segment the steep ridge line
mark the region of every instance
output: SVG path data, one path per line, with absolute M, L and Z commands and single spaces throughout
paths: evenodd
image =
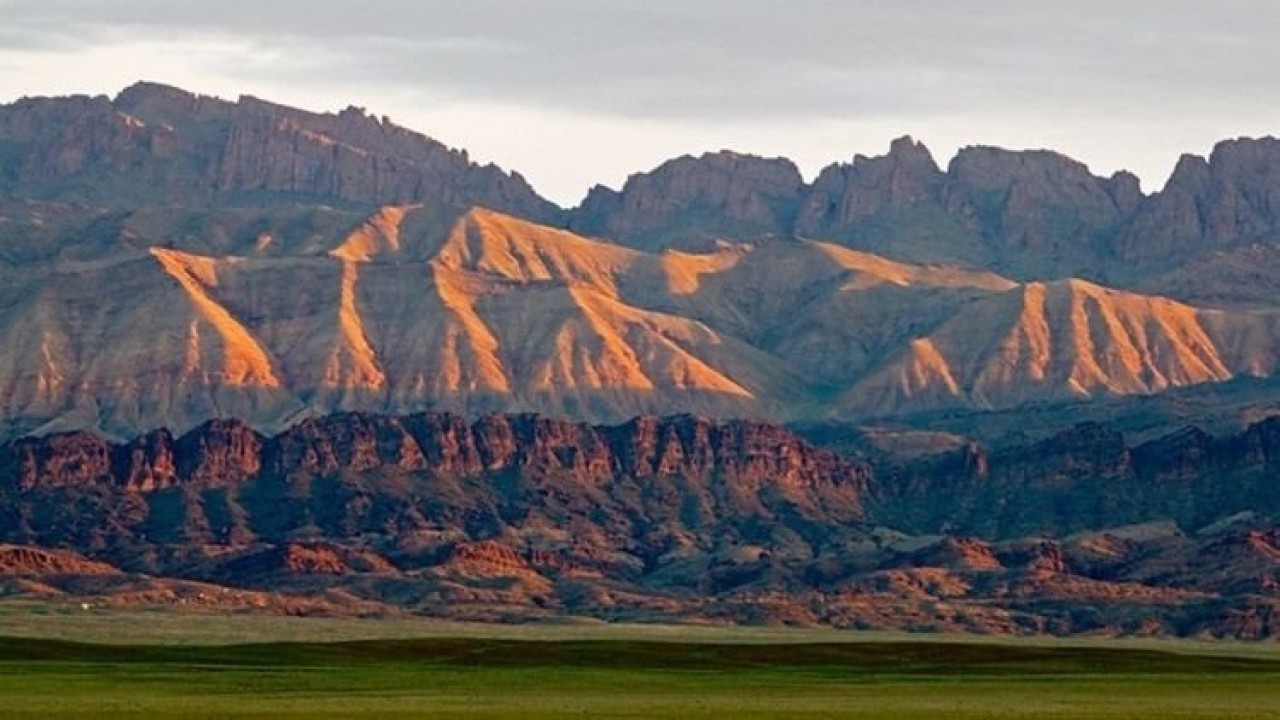
M 204 318 L 222 339 L 224 347 L 224 380 L 228 385 L 235 386 L 252 384 L 270 388 L 281 387 L 268 355 L 246 328 L 208 294 L 206 286 L 217 286 L 217 278 L 212 262 L 204 259 L 194 259 L 176 252 L 152 247 L 151 254 L 170 276 L 179 283 Z M 199 334 L 192 334 L 192 340 L 198 342 Z
M 383 388 L 387 385 L 386 377 L 380 367 L 375 353 L 367 338 L 357 300 L 358 262 L 343 259 L 339 311 L 339 323 L 342 341 L 340 345 L 334 348 L 325 373 L 325 381 L 331 386 L 347 386 L 375 389 Z

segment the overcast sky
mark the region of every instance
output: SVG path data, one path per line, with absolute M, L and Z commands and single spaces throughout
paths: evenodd
M 0 0 L 0 101 L 31 95 L 115 93 L 140 78 L 230 98 L 248 94 L 319 111 L 356 105 L 523 174 L 544 194 L 565 205 L 575 205 L 592 183 L 614 185 L 675 155 L 722 149 L 793 158 L 810 177 L 825 164 L 884 152 L 892 138 L 908 133 L 928 144 L 942 165 L 964 144 L 1056 149 L 1085 162 L 1098 174 L 1132 168 L 1148 191 L 1161 187 L 1181 152 L 1207 153 L 1220 138 L 1280 133 L 1279 60 L 1280 3 L 1269 0 L 1083 0 L 1048 2 L 1036 0 L 533 0 L 301 1 Z

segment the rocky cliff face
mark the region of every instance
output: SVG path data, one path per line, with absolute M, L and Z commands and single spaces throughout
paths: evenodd
M 1277 632 L 1270 619 L 1280 588 L 1280 540 L 1271 477 L 1280 454 L 1280 421 L 1261 423 L 1234 437 L 1215 438 L 1191 430 L 1132 448 L 1110 427 L 1085 424 L 1040 443 L 988 453 L 975 445 L 904 469 L 879 472 L 810 445 L 780 428 L 757 423 L 644 417 L 617 426 L 592 426 L 532 416 L 492 416 L 473 423 L 449 413 L 392 417 L 349 413 L 308 420 L 275 437 L 262 437 L 235 421 L 215 421 L 176 438 L 162 431 L 119 445 L 82 433 L 23 440 L 0 449 L 0 543 L 0 569 L 0 588 L 27 597 L 69 596 L 120 605 L 176 603 L 361 613 L 406 609 L 460 619 L 527 619 L 568 613 L 613 618 L 674 618 L 996 633 L 1170 634 L 1265 638 Z M 928 533 L 913 536 L 879 525 L 891 519 Z
M 1280 515 L 1274 481 L 1280 450 L 1280 420 L 1272 419 L 1254 424 L 1240 434 L 1215 438 L 1195 428 L 1129 447 L 1119 431 L 1098 423 L 1082 424 L 1043 441 L 989 452 L 973 446 L 908 465 L 897 473 L 882 473 L 872 491 L 878 521 L 917 532 L 951 532 L 1008 538 L 1031 534 L 1063 536 L 1080 531 L 1170 519 L 1187 528 L 1201 528 L 1242 512 L 1268 518 Z
M 1094 177 L 1085 166 L 1056 153 L 1044 151 L 1013 152 L 992 147 L 972 147 L 961 150 L 943 173 L 923 145 L 907 137 L 894 141 L 887 155 L 875 158 L 857 157 L 851 165 L 831 165 L 818 176 L 804 199 L 795 230 L 808 237 L 838 239 L 851 245 L 918 261 L 951 262 L 996 268 L 1018 275 L 1050 277 L 1066 274 L 1102 275 L 1099 259 L 1108 255 L 1107 241 L 1143 200 L 1136 177 L 1123 172 L 1109 179 Z
M 619 239 L 641 249 L 658 250 L 671 246 L 689 249 L 704 249 L 723 238 L 749 239 L 790 234 L 804 183 L 796 166 L 788 160 L 763 158 L 724 151 L 696 157 L 687 156 L 668 161 L 651 172 L 631 176 L 620 192 L 596 185 L 573 215 L 568 226 L 576 232 Z
M 1082 164 L 1048 151 L 1013 152 L 985 146 L 962 149 L 943 173 L 923 145 L 906 136 L 893 142 L 887 155 L 873 158 L 857 156 L 851 164 L 835 164 L 824 169 L 811 185 L 800 186 L 797 177 L 784 182 L 780 167 L 774 174 L 780 179 L 766 184 L 757 180 L 757 196 L 774 186 L 769 203 L 741 203 L 727 208 L 723 191 L 709 195 L 701 187 L 726 185 L 726 155 L 685 158 L 631 178 L 620 193 L 598 188 L 575 213 L 571 226 L 647 247 L 658 237 L 660 244 L 689 247 L 708 238 L 738 239 L 791 234 L 830 240 L 916 262 L 949 262 L 996 269 L 1019 276 L 1046 277 L 1084 273 L 1101 278 L 1105 259 L 1112 256 L 1109 242 L 1145 201 L 1135 176 L 1121 172 L 1111 178 L 1096 177 Z M 703 218 L 702 231 L 693 234 L 682 229 L 673 208 L 680 208 L 679 217 Z M 767 213 L 745 211 L 765 205 L 774 209 Z
M 1274 297 L 1280 143 L 1272 139 L 1223 142 L 1208 160 L 1185 158 L 1165 191 L 1145 197 L 1130 174 L 1102 178 L 1057 153 L 966 148 L 942 171 L 922 145 L 904 137 L 884 156 L 830 166 L 809 186 L 790 162 L 723 153 L 676 159 L 562 213 L 520 179 L 357 109 L 317 115 L 246 97 L 233 103 L 143 83 L 114 98 L 33 99 L 0 108 L 0 434 L 0 542 L 0 593 L 263 604 L 264 593 L 215 589 L 199 581 L 305 593 L 339 591 L 280 607 L 407 608 L 457 617 L 528 618 L 571 612 L 618 619 L 670 617 L 992 632 L 1158 632 L 1263 637 L 1277 634 L 1276 472 L 1280 427 L 1273 419 L 1220 438 L 1194 429 L 1136 444 L 1107 424 L 1085 424 L 1045 440 L 986 448 L 959 435 L 922 433 L 905 444 L 954 451 L 877 470 L 821 450 L 768 423 L 653 414 L 825 420 L 836 443 L 841 421 L 886 415 L 963 431 L 962 422 L 1016 426 L 1028 416 L 1059 425 L 1065 401 L 1129 398 L 1199 386 L 1197 393 L 1165 396 L 1174 417 L 1227 413 L 1225 425 L 1274 415 L 1274 390 L 1247 380 L 1274 375 L 1280 352 L 1280 317 Z M 1111 278 L 1146 294 L 1068 277 Z
M 856 156 L 851 164 L 833 164 L 823 169 L 813 183 L 803 202 L 797 221 L 797 231 L 802 235 L 810 237 L 838 236 L 842 230 L 863 220 L 891 211 L 936 202 L 945 177 L 926 147 L 909 137 L 903 137 L 893 142 L 887 155 L 879 157 Z
M 1272 138 L 1232 140 L 1217 145 L 1209 159 L 1186 155 L 1162 192 L 1144 196 L 1137 178 L 1127 171 L 1100 178 L 1082 164 L 1054 152 L 1038 150 L 1015 152 L 985 146 L 962 149 L 943 172 L 924 146 L 907 137 L 895 140 L 886 156 L 856 156 L 852 163 L 827 166 L 812 183 L 787 193 L 774 193 L 773 213 L 726 211 L 722 195 L 709 196 L 692 188 L 723 176 L 724 157 L 685 158 L 651 172 L 633 176 L 620 192 L 598 188 L 574 214 L 571 226 L 640 246 L 699 247 L 709 238 L 748 240 L 767 235 L 796 235 L 833 241 L 911 262 L 949 263 L 993 269 L 1019 278 L 1050 279 L 1074 275 L 1136 285 L 1216 252 L 1245 250 L 1260 242 L 1272 247 L 1280 225 L 1272 210 L 1280 184 L 1280 145 Z M 701 231 L 690 232 L 681 225 L 686 217 L 699 217 Z M 1224 279 L 1216 284 L 1200 281 L 1226 296 L 1232 284 Z
M 1118 253 L 1128 261 L 1171 266 L 1205 253 L 1260 242 L 1274 246 L 1280 218 L 1280 141 L 1270 137 L 1258 139 L 1243 138 L 1219 143 L 1208 159 L 1187 154 L 1181 158 L 1163 191 L 1141 205 L 1129 228 L 1117 242 Z
M 1164 190 L 1146 197 L 1130 173 L 1098 178 L 1080 163 L 1046 150 L 1014 152 L 988 147 L 964 148 L 942 172 L 926 148 L 908 137 L 894 141 L 886 155 L 832 165 L 807 185 L 790 161 L 721 152 L 672 160 L 650 172 L 634 174 L 620 190 L 595 187 L 577 210 L 567 212 L 539 197 L 519 175 L 475 164 L 463 153 L 353 107 L 335 114 L 309 113 L 249 97 L 230 102 L 141 82 L 115 97 L 27 98 L 0 109 L 0 198 L 81 203 L 131 209 L 160 205 L 271 204 L 306 198 L 338 200 L 366 207 L 422 201 L 484 206 L 648 250 L 670 247 L 705 250 L 717 241 L 799 236 L 832 241 L 909 262 L 947 263 L 991 269 L 1022 279 L 1057 279 L 1075 275 L 1149 290 L 1163 274 L 1210 262 L 1212 278 L 1172 278 L 1170 287 L 1189 299 L 1257 303 L 1259 295 L 1238 296 L 1236 255 L 1274 247 L 1280 221 L 1273 212 L 1280 186 L 1280 143 L 1271 137 L 1220 142 L 1208 159 L 1184 156 Z
M 1087 167 L 1064 156 L 1048 151 L 1012 152 L 996 148 L 982 147 L 962 149 L 948 168 L 948 182 L 943 192 L 943 202 L 949 212 L 964 218 L 1001 252 L 1028 254 L 1033 256 L 1074 258 L 1075 269 L 1086 269 L 1096 276 L 1099 268 L 1087 268 L 1088 262 L 1106 254 L 1105 241 L 1136 206 L 1139 193 L 1135 176 L 1122 174 L 1108 180 L 1093 176 Z
M 0 110 L 0 194 L 11 198 L 62 199 L 129 207 L 161 203 L 213 202 L 220 197 L 258 192 L 336 199 L 376 205 L 432 200 L 464 204 L 478 203 L 542 221 L 555 221 L 559 209 L 537 195 L 521 176 L 470 162 L 465 152 L 452 150 L 435 141 L 353 108 L 334 114 L 313 114 L 246 97 L 233 103 L 142 82 L 111 98 L 25 99 Z
M 654 533 L 673 537 L 759 521 L 807 532 L 806 525 L 857 522 L 868 469 L 816 448 L 776 427 L 747 421 L 717 422 L 692 417 L 636 419 L 622 426 L 596 427 L 533 416 L 490 416 L 473 423 L 453 414 L 424 414 L 401 417 L 343 414 L 305 421 L 269 439 L 234 421 L 211 421 L 175 439 L 164 429 L 116 446 L 86 432 L 20 440 L 0 452 L 6 502 L 4 534 L 11 539 L 50 545 L 73 543 L 89 548 L 114 547 L 118 554 L 149 542 L 148 533 L 177 538 L 282 540 L 315 531 L 331 539 L 349 539 L 393 520 L 400 529 L 386 540 L 397 543 L 432 528 L 451 527 L 480 539 L 533 529 L 539 516 L 617 539 Z M 77 520 L 68 527 L 66 514 L 46 510 L 62 502 Z

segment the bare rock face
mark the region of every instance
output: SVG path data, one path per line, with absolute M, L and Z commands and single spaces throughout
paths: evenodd
M 1249 258 L 1272 248 L 1280 220 L 1273 209 L 1280 203 L 1280 141 L 1268 137 L 1221 142 L 1208 159 L 1186 155 L 1163 191 L 1145 197 L 1132 173 L 1120 172 L 1109 178 L 1093 176 L 1084 165 L 1052 152 L 973 147 L 962 150 L 942 173 L 924 146 L 906 137 L 893 142 L 887 155 L 829 166 L 808 186 L 790 161 L 722 152 L 679 158 L 632 177 L 620 191 L 596 187 L 577 210 L 566 212 L 538 196 L 520 175 L 473 163 L 466 154 L 353 107 L 336 113 L 309 113 L 247 96 L 231 102 L 150 83 L 137 83 L 115 97 L 25 98 L 0 110 L 0 200 L 65 202 L 121 210 L 295 201 L 364 207 L 425 202 L 494 208 L 527 219 L 607 237 L 641 249 L 705 249 L 718 240 L 749 241 L 796 235 L 831 241 L 910 262 L 945 263 L 993 269 L 1027 281 L 1076 276 L 1145 289 L 1167 272 L 1186 271 L 1171 280 L 1170 290 L 1188 298 L 1257 304 L 1267 294 L 1237 289 L 1239 277 L 1255 267 Z M 1212 278 L 1194 277 L 1204 261 Z M 97 234 L 108 219 L 99 217 L 91 229 Z M 1251 282 L 1269 282 L 1263 272 Z
M 1036 533 L 1059 537 L 1087 529 L 1168 520 L 1189 528 L 1206 527 L 1223 518 L 1251 512 L 1268 518 L 1280 512 L 1274 492 L 1273 474 L 1280 457 L 1280 418 L 1254 424 L 1240 434 L 1214 437 L 1193 427 L 1131 447 L 1117 429 L 1101 423 L 1083 423 L 1040 442 L 988 452 L 972 447 L 911 463 L 901 473 L 880 475 L 869 489 L 875 516 L 885 524 L 919 532 L 948 532 L 1009 537 Z M 982 452 L 982 473 L 974 472 L 974 456 Z
M 444 564 L 440 572 L 475 576 L 520 569 L 538 582 L 545 571 L 587 577 L 637 578 L 646 564 L 666 554 L 703 553 L 708 545 L 779 538 L 794 552 L 809 553 L 802 538 L 844 537 L 860 528 L 869 467 L 817 448 L 778 427 L 744 421 L 715 422 L 694 417 L 644 418 L 620 426 L 593 426 L 526 415 L 487 417 L 470 424 L 459 416 L 435 414 L 395 417 L 347 413 L 305 421 L 274 437 L 262 439 L 226 422 L 210 423 L 173 442 L 162 432 L 119 445 L 95 444 L 85 435 L 57 435 L 7 446 L 0 500 L 0 541 L 72 546 L 119 559 L 129 569 L 155 574 L 185 567 L 184 573 L 221 581 L 264 582 L 280 576 L 385 573 Z
M 952 263 L 988 267 L 1027 277 L 1084 273 L 1101 278 L 1110 254 L 1109 241 L 1145 200 L 1136 177 L 1123 171 L 1110 178 L 1096 177 L 1082 164 L 1050 151 L 1010 151 L 987 147 L 964 148 L 942 172 L 925 146 L 905 136 L 893 142 L 886 156 L 856 156 L 852 163 L 829 165 L 811 184 L 797 189 L 794 170 L 780 163 L 724 153 L 671 161 L 650 173 L 633 176 L 620 192 L 597 187 L 574 214 L 569 227 L 582 232 L 605 235 L 644 249 L 669 245 L 684 249 L 701 247 L 707 238 L 748 240 L 788 234 L 833 241 L 907 261 Z M 747 159 L 758 171 L 745 172 Z
M 1252 425 L 1234 444 L 1233 449 L 1244 462 L 1271 467 L 1280 466 L 1280 418 L 1272 418 Z
M 46 488 L 81 485 L 93 485 L 112 478 L 111 447 L 105 440 L 90 433 L 76 432 L 39 439 L 22 440 L 4 449 L 17 486 L 22 489 Z
M 935 543 L 909 554 L 903 556 L 900 562 L 904 567 L 931 567 L 970 570 L 994 570 L 1003 568 L 1003 564 L 989 543 L 974 538 L 958 537 L 947 537 Z
M 347 413 L 303 421 L 267 440 L 237 421 L 211 421 L 175 440 L 164 430 L 116 446 L 85 432 L 20 440 L 4 449 L 18 489 L 105 486 L 128 492 L 157 492 L 177 485 L 213 488 L 237 485 L 263 478 L 310 477 L 391 469 L 460 475 L 512 472 L 536 477 L 565 476 L 586 484 L 606 483 L 621 476 L 639 478 L 674 474 L 700 482 L 723 481 L 753 489 L 771 486 L 809 495 L 812 510 L 821 510 L 820 496 L 828 501 L 840 495 L 842 511 L 856 517 L 866 472 L 836 455 L 818 449 L 777 426 L 749 421 L 716 421 L 690 416 L 662 419 L 644 416 L 624 425 L 605 427 L 555 420 L 534 415 L 491 415 L 470 424 L 455 414 L 424 414 L 402 417 Z
M 24 198 L 53 197 L 72 188 L 77 199 L 130 207 L 159 202 L 207 202 L 225 194 L 260 191 L 333 198 L 377 205 L 431 200 L 467 204 L 478 203 L 547 222 L 559 217 L 559 209 L 537 195 L 523 178 L 494 167 L 474 165 L 464 153 L 351 107 L 337 114 L 311 114 L 248 97 L 232 103 L 150 83 L 138 83 L 111 100 L 104 97 L 24 100 L 0 110 L 0 138 L 10 149 L 0 161 L 0 194 Z
M 704 252 L 643 253 L 487 210 L 433 205 L 385 207 L 370 215 L 297 209 L 179 209 L 107 213 L 42 202 L 0 206 L 11 215 L 17 253 L 0 248 L 0 396 L 4 418 L 43 434 L 86 428 L 131 438 L 164 425 L 179 435 L 213 418 L 230 416 L 270 433 L 311 415 L 343 410 L 403 415 L 430 409 L 480 414 L 530 412 L 613 424 L 640 415 L 689 413 L 779 420 L 902 414 L 951 407 L 1010 408 L 1032 401 L 1137 395 L 1276 372 L 1280 321 L 1273 313 L 1209 310 L 1078 280 L 1020 284 L 989 272 L 907 263 L 825 242 L 783 239 Z M 228 427 L 226 444 L 233 455 L 253 439 Z M 163 483 L 164 469 L 139 468 L 138 483 Z
M 386 560 L 371 552 L 355 550 L 335 544 L 322 542 L 289 542 L 281 545 L 245 553 L 219 564 L 213 572 L 221 578 L 264 578 L 282 575 L 322 575 L 339 576 L 357 573 L 365 573 L 389 575 L 396 573 L 396 568 Z
M 1122 477 L 1130 471 L 1130 453 L 1122 434 L 1113 428 L 1101 423 L 1084 423 L 1062 432 L 1034 447 L 1035 462 L 1049 475 L 1086 477 L 1107 479 Z
M 1078 256 L 1077 267 L 1100 255 L 1099 239 L 1108 236 L 1123 219 L 1130 207 L 1122 208 L 1117 200 L 1129 206 L 1133 201 L 1130 175 L 1109 181 L 1093 176 L 1084 165 L 1056 153 L 1045 151 L 1012 152 L 991 147 L 973 147 L 962 150 L 950 163 L 944 201 L 949 211 L 962 217 L 1005 252 L 1031 252 L 1041 255 Z
M 1059 574 L 1067 571 L 1067 565 L 1062 547 L 1058 542 L 1046 540 L 1010 543 L 1004 546 L 999 554 L 1001 561 L 1011 565 L 1020 567 L 1033 574 Z
M 894 140 L 887 155 L 873 158 L 859 155 L 849 164 L 833 164 L 822 170 L 808 190 L 797 219 L 796 229 L 798 234 L 809 237 L 838 237 L 850 226 L 887 211 L 938 203 L 944 175 L 925 146 L 907 136 Z
M 789 160 L 763 158 L 724 151 L 696 157 L 687 156 L 669 161 L 650 172 L 631 176 L 620 192 L 596 186 L 575 212 L 568 226 L 576 232 L 619 239 L 633 246 L 646 249 L 660 249 L 669 245 L 687 248 L 708 247 L 717 239 L 752 239 L 760 237 L 790 235 L 803 182 L 798 170 Z
M 537 574 L 537 570 L 531 558 L 502 543 L 494 541 L 480 541 L 469 543 L 460 543 L 452 548 L 444 565 L 445 571 L 475 577 L 510 577 L 533 576 Z
M 1272 240 L 1280 218 L 1280 141 L 1269 137 L 1257 139 L 1242 138 L 1219 143 L 1208 158 L 1185 154 L 1178 163 L 1164 190 L 1142 205 L 1128 229 L 1117 242 L 1118 253 L 1127 260 L 1167 267 L 1212 250 L 1259 240 Z
M 214 417 L 231 417 L 273 434 L 306 417 L 340 411 L 408 415 L 431 409 L 468 415 L 533 412 L 589 422 L 619 423 L 636 416 L 687 413 L 784 421 L 900 415 L 956 408 L 1008 409 L 1037 403 L 1161 393 L 1175 388 L 1272 375 L 1280 366 L 1280 326 L 1268 271 L 1280 258 L 1267 244 L 1274 143 L 1238 140 L 1221 145 L 1210 162 L 1186 161 L 1166 192 L 1146 199 L 1133 176 L 1094 177 L 1085 166 L 1052 152 L 967 148 L 942 173 L 923 144 L 901 137 L 886 155 L 829 167 L 808 187 L 790 162 L 724 152 L 673 160 L 614 191 L 600 189 L 569 219 L 536 198 L 519 177 L 471 164 L 465 155 L 354 108 L 335 114 L 308 113 L 248 97 L 232 103 L 148 83 L 109 98 L 25 99 L 0 110 L 0 432 L 50 434 L 88 428 L 121 439 L 167 427 L 178 436 Z M 1143 284 L 1148 296 L 1077 278 L 1042 280 L 1069 274 L 1142 276 L 1146 265 L 1117 249 L 1116 234 L 1176 226 L 1191 209 L 1203 239 L 1177 240 L 1196 258 L 1169 287 L 1211 300 L 1208 308 L 1166 300 L 1164 283 Z M 175 438 L 154 437 L 113 460 L 131 467 L 125 484 L 160 488 L 189 473 L 164 457 Z M 510 462 L 503 427 L 493 427 L 483 443 L 451 457 L 468 467 Z M 244 434 L 199 461 L 226 477 L 222 463 L 259 455 Z M 371 427 L 356 464 L 371 462 L 399 440 Z M 564 223 L 629 244 L 678 250 L 652 254 L 556 228 Z M 424 461 L 410 454 L 396 460 L 409 470 Z M 1005 268 L 1021 282 L 973 266 Z M 305 452 L 302 436 L 282 453 Z M 1224 254 L 1200 261 L 1219 242 Z M 705 247 L 735 237 L 752 242 Z
M 305 475 L 321 475 L 343 470 L 358 471 L 387 466 L 410 470 L 426 467 L 426 460 L 412 437 L 396 419 L 358 414 L 345 414 L 304 421 L 271 440 L 266 451 L 272 458 L 266 464 L 273 472 L 282 476 L 298 473 Z
M 538 197 L 524 180 L 356 108 L 318 115 L 247 97 L 232 103 L 145 82 L 109 98 L 25 99 L 0 109 L 0 430 L 18 439 L 0 447 L 0 543 L 0 594 L 115 592 L 188 599 L 205 592 L 157 574 L 333 596 L 476 619 L 545 617 L 557 613 L 1000 632 L 1186 633 L 1268 638 L 1278 631 L 1280 419 L 1220 437 L 1192 428 L 1134 446 L 1112 425 L 1081 424 L 1047 439 L 988 448 L 955 435 L 925 444 L 947 452 L 878 468 L 823 450 L 768 422 L 715 417 L 886 421 L 988 410 L 1053 414 L 1068 401 L 1110 399 L 1272 376 L 1280 369 L 1280 324 L 1272 270 L 1280 266 L 1280 140 L 1222 142 L 1208 159 L 1184 157 L 1165 191 L 1146 197 L 1131 173 L 1099 177 L 1055 152 L 965 148 L 942 172 L 924 145 L 902 137 L 882 156 L 829 166 L 808 186 L 790 162 L 723 152 L 675 159 L 613 191 L 599 187 L 571 214 Z M 1273 409 L 1251 396 L 1250 421 Z
M 1223 439 L 1188 431 L 1131 449 L 1109 426 L 1084 424 L 1040 443 L 986 453 L 974 446 L 873 478 L 868 467 L 814 447 L 778 427 L 743 421 L 642 417 L 621 425 L 594 426 L 527 415 L 495 416 L 470 423 L 453 414 L 394 417 L 347 413 L 308 420 L 273 438 L 244 435 L 234 422 L 215 422 L 175 440 L 161 431 L 118 445 L 75 434 L 20 441 L 6 448 L 0 490 L 0 543 L 0 583 L 7 593 L 87 596 L 99 601 L 138 603 L 177 587 L 167 574 L 244 588 L 352 598 L 456 618 L 535 618 L 560 614 L 784 622 L 859 627 L 1027 633 L 1205 634 L 1256 638 L 1273 637 L 1273 600 L 1280 591 L 1280 533 L 1275 528 L 1273 420 Z M 113 562 L 106 563 L 35 546 L 68 547 Z M 886 521 L 930 533 L 915 537 L 885 527 Z M 243 591 L 203 586 L 215 598 Z
M 1161 476 L 1171 479 L 1191 479 L 1200 474 L 1215 461 L 1217 441 L 1212 435 L 1196 427 L 1187 427 L 1177 432 L 1144 444 L 1132 450 L 1134 464 L 1143 467 L 1159 467 Z
M 924 146 L 907 137 L 894 141 L 887 155 L 875 158 L 857 157 L 851 165 L 832 165 L 823 171 L 809 189 L 798 216 L 796 232 L 809 237 L 828 238 L 905 260 L 953 263 L 994 268 L 1023 278 L 1079 274 L 1102 276 L 1102 259 L 1108 255 L 1107 241 L 1143 200 L 1136 176 L 1122 172 L 1109 179 L 1094 177 L 1084 165 L 1049 151 L 1010 151 L 987 146 L 962 149 L 943 173 Z
M 125 488 L 134 491 L 146 492 L 170 487 L 175 483 L 178 473 L 174 449 L 174 440 L 169 430 L 161 429 L 135 439 L 115 452 L 116 458 L 113 474 L 123 479 Z
M 263 443 L 263 438 L 243 422 L 232 419 L 218 419 L 209 421 L 183 435 L 176 443 L 177 475 L 189 481 L 203 484 L 238 483 L 257 474 L 261 468 Z

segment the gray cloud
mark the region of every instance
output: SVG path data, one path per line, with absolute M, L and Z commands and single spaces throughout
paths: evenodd
M 402 2 L 367 0 L 356 3 L 232 0 L 217 3 L 129 1 L 18 0 L 2 4 L 7 29 L 0 33 L 0 47 L 30 48 L 44 38 L 65 48 L 69 37 L 90 45 L 131 37 L 222 36 L 268 48 L 283 44 L 292 54 L 269 70 L 276 76 L 426 88 L 444 97 L 505 102 L 635 117 L 736 119 L 869 117 L 1036 106 L 1101 106 L 1117 111 L 1184 103 L 1191 93 L 1198 103 L 1265 103 L 1270 84 L 1266 74 L 1279 54 L 1268 34 L 1280 19 L 1280 6 L 1263 0 L 1186 3 L 1081 0 L 1073 3 L 1000 0 L 973 2 L 902 0 L 893 3 L 840 1 L 650 0 L 644 3 L 577 0 Z

